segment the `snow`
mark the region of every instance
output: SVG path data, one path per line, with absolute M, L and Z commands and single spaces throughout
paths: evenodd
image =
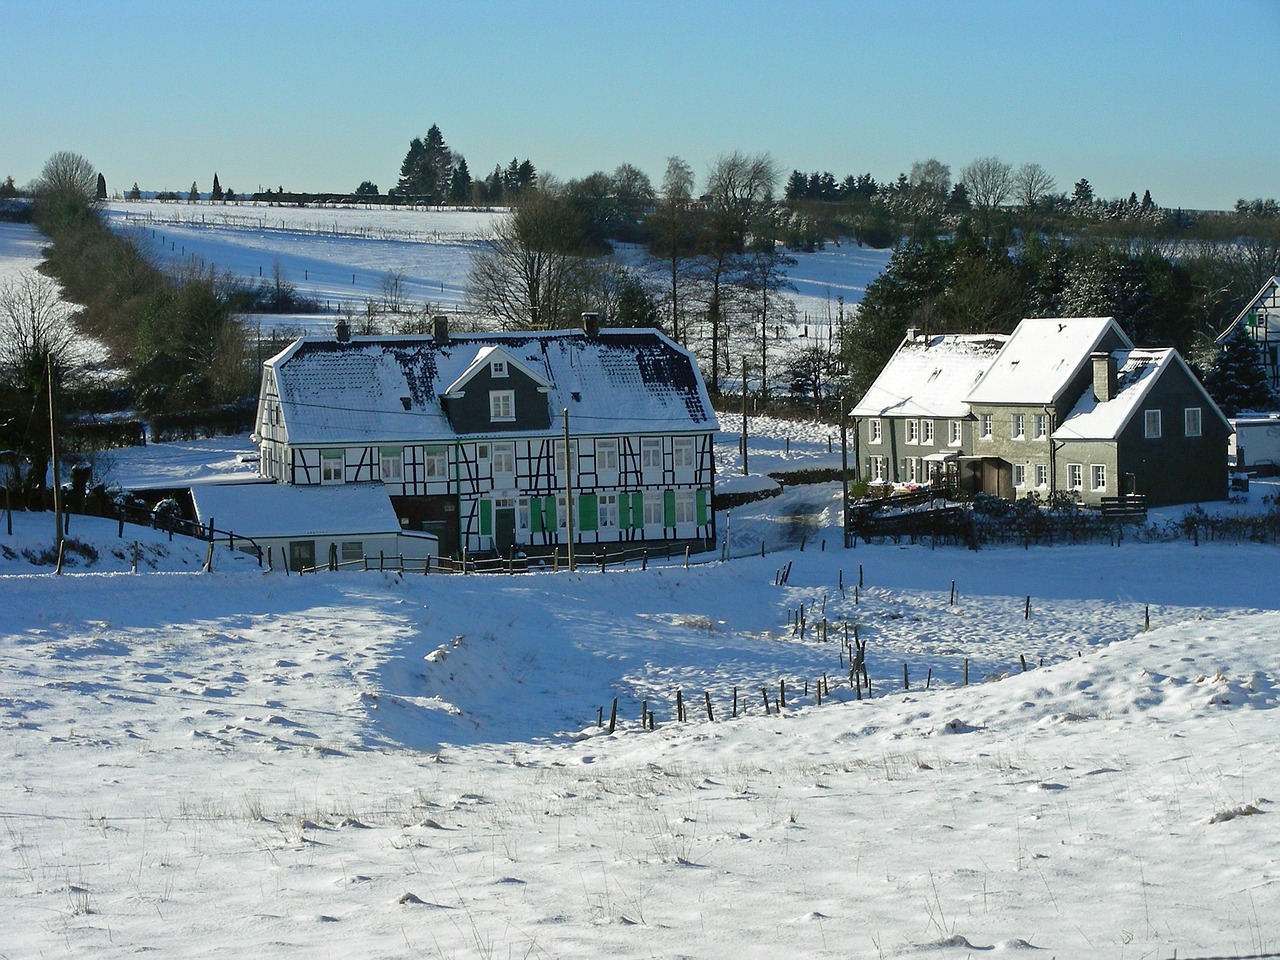
M 974 386 L 990 367 L 996 355 L 1009 338 L 1003 335 L 933 335 L 904 340 L 867 392 L 850 413 L 854 416 L 887 416 L 949 418 L 962 418 L 969 415 L 969 406 L 965 399 Z
M 1131 418 L 1163 371 L 1172 361 L 1175 355 L 1173 350 L 1135 350 L 1115 353 L 1117 365 L 1117 393 L 1110 401 L 1098 402 L 1092 390 L 1086 390 L 1063 422 L 1054 432 L 1055 439 L 1115 439 Z
M 971 403 L 1048 404 L 1053 402 L 1110 330 L 1128 347 L 1134 346 L 1111 317 L 1098 318 L 1030 318 L 1022 320 L 987 372 L 966 398 Z
M 43 260 L 42 251 L 47 242 L 33 225 L 0 221 L 0 283 L 26 271 L 32 270 Z
M 213 483 L 193 486 L 192 491 L 199 522 L 206 523 L 213 521 L 220 530 L 229 530 L 259 538 L 306 537 L 343 534 L 347 536 L 381 534 L 399 535 L 399 521 L 382 484 L 354 484 L 303 487 L 270 483 Z

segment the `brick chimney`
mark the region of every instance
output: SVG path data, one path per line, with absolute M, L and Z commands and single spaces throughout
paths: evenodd
M 432 318 L 432 333 L 436 342 L 440 344 L 447 344 L 449 340 L 448 320 L 446 315 L 438 315 Z
M 1100 403 L 1107 402 L 1115 398 L 1118 391 L 1117 372 L 1116 360 L 1112 354 L 1103 352 L 1098 352 L 1091 354 L 1093 367 L 1093 390 L 1096 401 Z
M 582 328 L 588 337 L 594 338 L 598 336 L 600 328 L 599 321 L 599 314 L 596 312 L 584 312 L 581 314 Z

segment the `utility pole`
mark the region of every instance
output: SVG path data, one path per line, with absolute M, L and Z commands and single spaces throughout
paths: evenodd
M 50 452 L 53 475 L 53 497 L 56 531 L 55 545 L 60 568 L 63 545 L 63 525 L 60 480 L 60 471 L 56 436 L 55 389 L 52 353 L 46 356 L 47 365 L 48 402 L 50 426 Z
M 842 481 L 842 505 L 843 537 L 845 549 L 849 547 L 849 499 L 847 440 L 846 406 L 844 397 L 842 393 L 840 404 L 841 455 L 842 465 L 841 475 Z
M 742 360 L 742 426 L 741 437 L 742 459 L 743 464 L 742 471 L 744 476 L 748 474 L 747 429 L 747 365 L 745 355 Z
M 574 519 L 570 437 L 569 412 L 565 407 L 563 411 L 564 427 L 565 472 L 565 484 L 567 547 L 567 554 L 568 570 L 573 573 L 575 569 L 575 526 Z

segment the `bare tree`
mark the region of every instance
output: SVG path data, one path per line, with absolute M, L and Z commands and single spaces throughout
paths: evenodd
M 474 256 L 468 279 L 468 298 L 477 310 L 498 319 L 506 329 L 549 329 L 569 324 L 577 269 L 582 257 L 585 220 L 579 210 L 546 187 L 523 192 L 517 205 L 499 221 L 486 246 Z
M 1015 198 L 1024 207 L 1033 208 L 1045 197 L 1052 193 L 1056 186 L 1056 181 L 1039 163 L 1029 162 L 1021 165 L 1013 174 L 1013 190 Z
M 35 193 L 42 198 L 71 198 L 81 200 L 86 205 L 94 203 L 97 196 L 98 174 L 92 163 L 80 155 L 69 151 L 58 151 L 47 160 L 35 185 Z
M 402 312 L 407 308 L 406 277 L 402 269 L 396 268 L 389 271 L 382 277 L 380 282 L 381 304 L 386 311 L 396 315 Z
M 686 345 L 688 336 L 684 317 L 684 301 L 681 288 L 687 277 L 689 265 L 696 252 L 698 221 L 693 210 L 694 175 L 691 167 L 679 157 L 668 157 L 666 170 L 656 208 L 647 221 L 652 237 L 650 250 L 670 282 L 666 295 L 670 311 L 669 329 L 673 338 Z
M 1011 166 L 994 156 L 974 160 L 962 170 L 961 177 L 971 203 L 981 216 L 984 240 L 990 241 L 992 216 L 997 209 L 1009 200 L 1013 187 L 1013 174 Z
M 945 202 L 951 188 L 951 180 L 950 167 L 935 158 L 931 158 L 913 163 L 907 180 L 914 190 L 935 195 L 940 201 Z
M 73 307 L 62 300 L 58 283 L 33 271 L 24 271 L 0 284 L 0 371 L 7 383 L 14 384 L 43 376 L 49 359 L 61 370 L 83 367 L 85 354 L 73 323 Z

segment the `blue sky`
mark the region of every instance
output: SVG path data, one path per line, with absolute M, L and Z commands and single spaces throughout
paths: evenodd
M 1011 0 L 788 2 L 653 0 L 338 3 L 325 0 L 189 3 L 172 0 L 0 0 L 0 174 L 26 183 L 56 149 L 74 149 L 100 167 L 112 190 L 209 187 L 215 170 L 225 188 L 347 191 L 366 178 L 390 189 L 411 138 L 437 123 L 477 176 L 516 156 L 564 179 L 631 162 L 659 181 L 669 155 L 685 158 L 701 179 L 718 154 L 768 151 L 781 167 L 892 179 L 915 161 L 936 156 L 956 172 L 978 156 L 1042 163 L 1064 191 L 1084 176 L 1104 198 L 1149 190 L 1162 205 L 1222 209 L 1241 197 L 1280 196 L 1280 124 L 1276 124 L 1280 0 Z

